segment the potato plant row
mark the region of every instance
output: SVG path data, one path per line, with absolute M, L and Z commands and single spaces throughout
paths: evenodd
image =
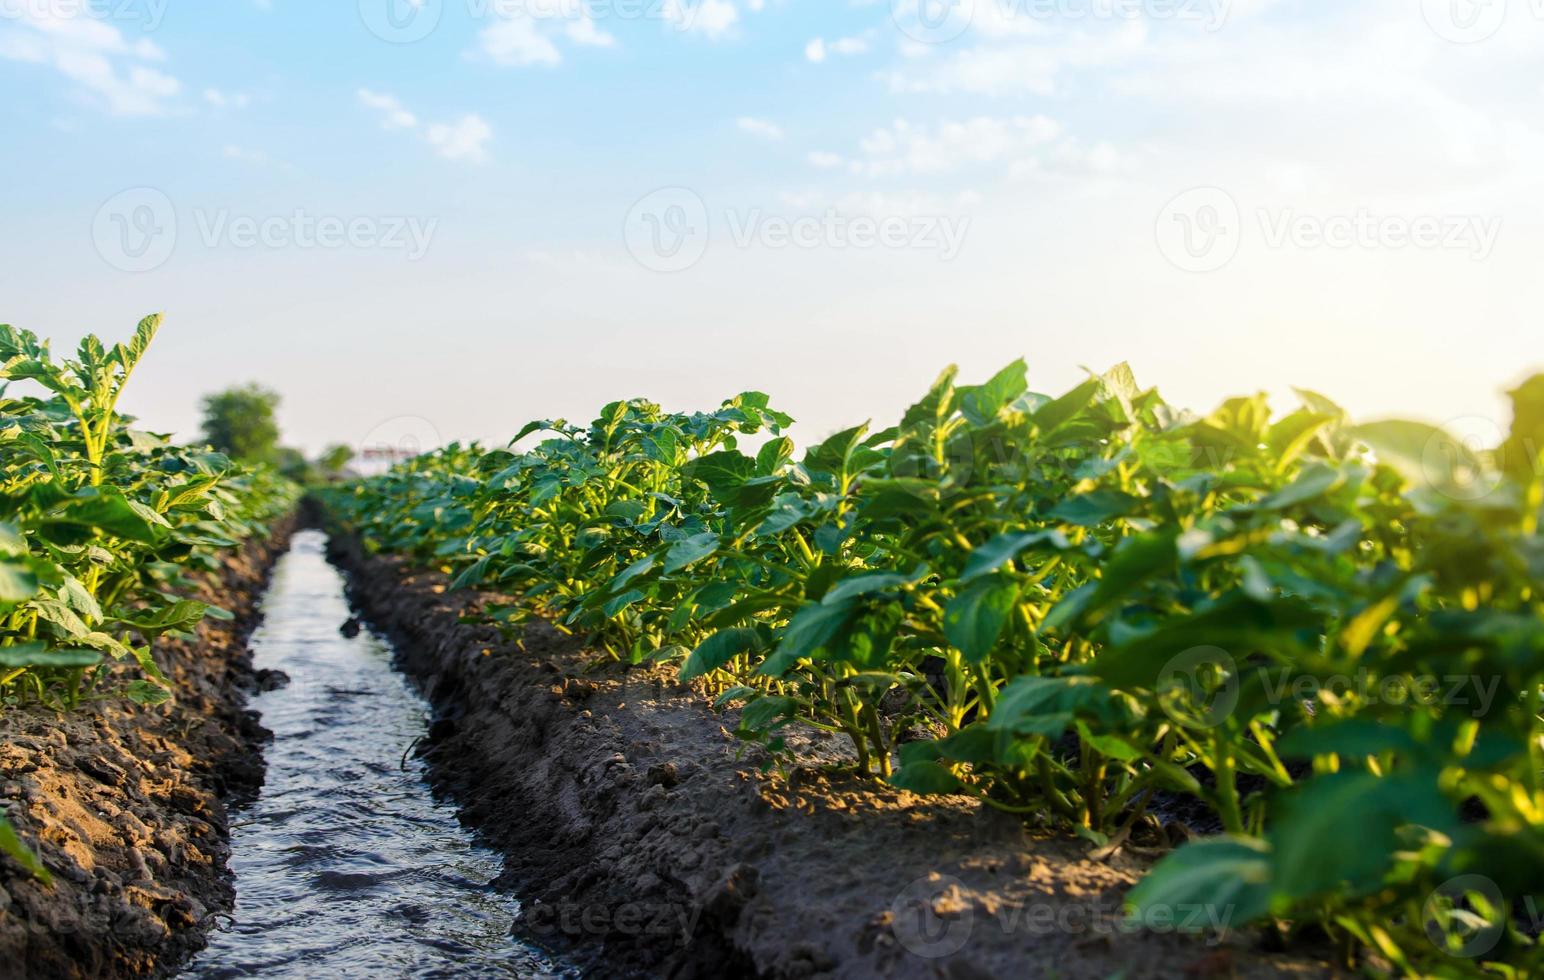
M 1524 907 L 1544 865 L 1544 540 L 1538 533 L 1544 490 L 1544 375 L 1511 393 L 1516 415 L 1504 445 L 1478 450 L 1429 425 L 1401 420 L 1355 425 L 1331 399 L 1303 390 L 1293 411 L 1275 416 L 1263 395 L 1234 398 L 1204 417 L 1173 407 L 1121 366 L 1055 397 L 1031 391 L 1022 361 L 978 385 L 960 385 L 952 368 L 891 428 L 852 427 L 799 454 L 785 432 L 792 421 L 759 393 L 740 394 L 712 413 L 671 413 L 643 400 L 611 403 L 591 425 L 533 422 L 503 450 L 455 445 L 332 495 L 331 508 L 371 546 L 446 568 L 457 585 L 508 596 L 489 616 L 512 633 L 535 616 L 584 632 L 599 652 L 631 663 L 668 662 L 739 713 L 739 733 L 777 752 L 794 724 L 847 735 L 862 771 L 921 794 L 964 794 L 1027 819 L 1059 823 L 1107 850 L 1153 832 L 1156 811 L 1183 804 L 1207 814 L 1215 832 L 1173 850 L 1129 896 L 1137 915 L 1205 904 L 1211 923 L 1272 922 L 1288 936 L 1331 937 L 1350 957 L 1412 973 L 1520 975 L 1544 963 Z
M 197 576 L 219 570 L 219 554 L 256 535 L 295 504 L 299 489 L 268 470 L 246 468 L 217 453 L 173 446 L 167 437 L 135 430 L 117 409 L 124 387 L 159 329 L 160 316 L 143 319 L 128 342 L 109 347 L 92 335 L 82 340 L 73 358 L 58 358 L 32 333 L 0 324 L 0 535 L 0 711 L 31 703 L 66 710 L 87 700 L 125 696 L 147 706 L 162 703 L 175 695 L 152 655 L 152 645 L 163 636 L 186 636 L 207 616 L 228 618 L 228 612 L 190 598 Z M 0 847 L 40 874 L 44 873 L 0 817 Z

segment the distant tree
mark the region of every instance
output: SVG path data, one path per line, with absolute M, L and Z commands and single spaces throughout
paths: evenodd
M 251 462 L 277 462 L 279 432 L 275 414 L 281 396 L 254 383 L 233 388 L 205 397 L 202 402 L 204 439 L 214 448 L 236 459 Z
M 324 472 L 330 475 L 340 474 L 357 455 L 351 447 L 341 444 L 335 444 L 328 447 L 317 460 L 318 464 Z
M 282 475 L 298 483 L 307 484 L 314 482 L 316 472 L 301 450 L 289 447 L 279 447 L 274 451 L 272 462 Z

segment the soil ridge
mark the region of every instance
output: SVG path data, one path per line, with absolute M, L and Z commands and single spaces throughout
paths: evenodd
M 505 642 L 495 628 L 466 622 L 499 597 L 470 590 L 450 591 L 445 575 L 411 567 L 400 557 L 367 554 L 356 537 L 334 533 L 328 555 L 345 574 L 357 614 L 395 640 L 399 667 L 419 684 L 437 713 L 422 753 L 438 788 L 460 803 L 463 821 L 506 857 L 505 880 L 524 900 L 515 933 L 567 954 L 595 976 L 945 978 L 1031 977 L 1330 976 L 1335 972 L 1317 957 L 1263 950 L 1258 935 L 1231 935 L 1208 942 L 1169 931 L 1133 930 L 1121 916 L 1121 898 L 1146 865 L 1127 854 L 1094 862 L 1087 843 L 1033 830 L 968 798 L 925 798 L 830 770 L 840 747 L 810 738 L 792 769 L 763 771 L 764 755 L 731 737 L 735 713 L 715 713 L 702 693 L 677 682 L 669 668 L 597 663 L 580 640 L 541 623 L 528 627 L 519 642 Z
M 35 880 L 8 858 L 0 862 L 0 974 L 25 978 L 165 976 L 206 944 L 206 931 L 233 907 L 235 893 L 229 868 L 229 807 L 257 793 L 265 777 L 261 747 L 269 734 L 246 704 L 248 694 L 284 679 L 254 670 L 247 640 L 261 620 L 260 606 L 273 566 L 305 516 L 291 515 L 222 557 L 220 571 L 205 578 L 196 597 L 232 612 L 230 622 L 207 619 L 197 628 L 196 641 L 156 643 L 154 656 L 171 683 L 176 699 L 166 705 L 144 708 L 126 700 L 102 701 L 65 714 L 33 706 L 0 712 L 0 795 L 14 828 L 54 875 L 51 887 Z

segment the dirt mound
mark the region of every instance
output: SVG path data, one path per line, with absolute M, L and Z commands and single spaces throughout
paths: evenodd
M 257 686 L 245 640 L 258 622 L 258 604 L 274 560 L 286 549 L 293 522 L 286 522 L 266 541 L 255 541 L 226 558 L 222 572 L 207 583 L 200 598 L 232 611 L 233 622 L 208 621 L 199 628 L 198 643 L 157 643 L 156 657 L 178 696 L 168 705 L 147 709 L 126 701 L 104 702 L 64 715 L 34 707 L 0 713 L 0 795 L 21 838 L 36 850 L 55 878 L 51 887 L 34 880 L 8 859 L 0 861 L 0 973 L 8 976 L 48 978 L 133 976 L 163 973 L 205 944 L 204 930 L 233 903 L 234 893 L 225 864 L 228 856 L 227 803 L 256 793 L 264 776 L 259 746 L 266 733 L 245 706 L 245 692 Z
M 440 785 L 463 804 L 463 818 L 507 855 L 507 876 L 526 901 L 516 931 L 567 951 L 603 976 L 637 973 L 683 977 L 1025 977 L 1328 976 L 1334 972 L 1319 959 L 1262 951 L 1254 934 L 1202 940 L 1176 933 L 1176 923 L 1204 924 L 1223 909 L 1179 909 L 1148 931 L 1130 928 L 1121 914 L 1122 897 L 1144 866 L 1120 854 L 1106 864 L 1088 859 L 1090 844 L 1031 833 L 1023 823 L 962 798 L 924 798 L 812 765 L 763 772 L 764 757 L 728 735 L 734 716 L 715 714 L 701 694 L 675 682 L 672 671 L 593 664 L 579 641 L 547 627 L 531 628 L 520 645 L 502 643 L 496 631 L 460 621 L 490 599 L 472 592 L 449 593 L 442 575 L 411 570 L 395 558 L 365 556 L 354 541 L 334 541 L 332 557 L 349 573 L 353 597 L 363 616 L 397 637 L 402 668 L 418 679 L 439 713 L 426 749 Z M 828 758 L 841 747 L 810 738 L 806 755 Z

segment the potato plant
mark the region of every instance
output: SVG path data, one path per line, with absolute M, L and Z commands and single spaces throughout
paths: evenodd
M 1432 426 L 1398 420 L 1357 426 L 1330 399 L 1305 390 L 1295 411 L 1274 416 L 1263 395 L 1231 399 L 1205 417 L 1174 408 L 1120 366 L 1055 398 L 1031 391 L 1021 361 L 979 385 L 960 385 L 952 368 L 889 430 L 861 426 L 835 434 L 798 458 L 765 394 L 744 393 L 710 414 L 670 414 L 645 401 L 612 403 L 588 429 L 557 421 L 526 427 L 553 435 L 528 451 L 455 446 L 334 495 L 333 508 L 372 545 L 446 567 L 458 586 L 481 586 L 512 597 L 491 614 L 507 628 L 539 615 L 587 633 L 598 650 L 631 663 L 668 660 L 727 704 L 741 704 L 740 734 L 779 752 L 790 724 L 848 735 L 860 770 L 919 793 L 968 794 L 995 808 L 1060 823 L 1108 849 L 1151 824 L 1154 802 L 1189 796 L 1213 814 L 1220 833 L 1175 849 L 1130 896 L 1134 910 L 1212 902 L 1231 926 L 1271 917 L 1288 929 L 1324 931 L 1400 970 L 1519 975 L 1542 964 L 1536 932 L 1507 902 L 1444 882 L 1484 880 L 1501 896 L 1524 896 L 1544 864 L 1544 543 L 1537 528 L 1544 497 L 1544 376 L 1514 391 L 1515 422 L 1506 444 L 1478 454 Z M 1484 952 L 1450 957 L 1433 938 L 1479 932 L 1489 941 Z
M 152 646 L 159 637 L 188 634 L 205 616 L 228 617 L 224 611 L 186 597 L 194 574 L 217 570 L 219 553 L 258 533 L 295 503 L 299 490 L 267 470 L 242 468 L 218 453 L 173 446 L 166 437 L 134 430 L 116 409 L 124 388 L 162 322 L 155 316 L 142 320 L 129 342 L 108 347 L 92 335 L 82 340 L 73 358 L 59 359 L 32 333 L 0 324 L 0 496 L 0 710 L 31 702 L 65 710 L 89 699 L 124 696 L 146 706 L 163 702 L 175 694 L 153 658 Z M 0 847 L 39 874 L 43 872 L 0 818 Z M 131 665 L 127 672 L 112 669 L 117 660 Z

